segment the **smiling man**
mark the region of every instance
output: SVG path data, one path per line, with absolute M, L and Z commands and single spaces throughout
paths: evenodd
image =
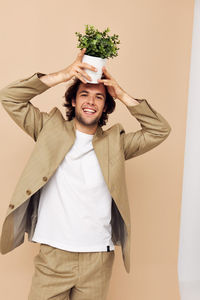
M 105 84 L 89 84 L 91 83 L 85 84 L 81 83 L 78 89 L 77 93 L 76 100 L 74 99 L 72 100 L 72 104 L 75 108 L 75 122 L 76 126 L 80 131 L 84 131 L 90 134 L 94 134 L 96 130 L 98 123 L 98 122 L 102 115 L 102 113 L 106 111 L 106 91 L 104 85 Z
M 115 247 L 120 245 L 124 265 L 126 272 L 130 273 L 131 222 L 129 204 L 127 194 L 125 175 L 125 161 L 140 155 L 154 148 L 164 141 L 169 135 L 171 128 L 167 121 L 144 99 L 136 99 L 127 94 L 119 85 L 104 66 L 103 76 L 97 84 L 87 83 L 85 79 L 91 80 L 84 68 L 96 71 L 94 67 L 81 62 L 86 49 L 83 49 L 78 55 L 75 61 L 65 69 L 51 74 L 36 73 L 31 76 L 11 83 L 0 91 L 0 98 L 2 105 L 17 125 L 25 131 L 36 143 L 34 150 L 18 182 L 9 204 L 7 214 L 3 224 L 0 245 L 1 254 L 6 254 L 22 244 L 26 232 L 29 241 L 40 244 L 40 249 L 34 260 L 35 269 L 28 298 L 30 300 L 68 299 L 73 300 L 105 300 L 107 296 L 115 254 Z M 59 83 L 66 82 L 71 79 L 75 79 L 65 92 L 66 121 L 59 109 L 55 106 L 49 113 L 43 112 L 31 103 L 31 99 Z M 114 111 L 116 99 L 126 106 L 131 118 L 136 118 L 142 127 L 140 130 L 127 133 L 119 122 L 106 130 L 101 129 L 108 120 L 108 115 Z

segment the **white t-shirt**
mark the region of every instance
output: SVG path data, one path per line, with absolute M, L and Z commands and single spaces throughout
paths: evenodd
M 38 210 L 38 219 L 32 241 L 48 244 L 54 247 L 69 251 L 84 252 L 107 251 L 107 246 L 109 246 L 110 250 L 114 250 L 114 245 L 111 239 L 111 208 L 112 198 L 103 177 L 92 143 L 93 135 L 83 133 L 76 129 L 76 138 L 75 142 L 49 181 L 45 184 L 41 190 L 40 200 Z

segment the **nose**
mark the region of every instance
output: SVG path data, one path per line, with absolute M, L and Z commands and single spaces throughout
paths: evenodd
M 90 96 L 90 98 L 89 96 L 87 100 L 88 104 L 90 104 L 91 105 L 95 103 L 95 97 L 94 96 Z

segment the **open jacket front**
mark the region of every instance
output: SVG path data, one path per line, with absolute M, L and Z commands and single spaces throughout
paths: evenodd
M 27 163 L 18 181 L 10 201 L 7 211 L 6 217 L 3 224 L 0 243 L 0 250 L 2 254 L 6 254 L 20 245 L 24 242 L 25 231 L 27 232 L 29 241 L 31 241 L 37 221 L 38 207 L 41 190 L 54 173 L 75 141 L 75 127 L 74 120 L 69 121 L 65 120 L 60 110 L 55 106 L 49 113 L 42 112 L 29 101 L 34 97 L 50 88 L 38 78 L 43 74 L 38 72 L 29 77 L 15 81 L 11 83 L 0 91 L 0 99 L 4 108 L 17 125 L 21 127 L 24 131 L 32 137 L 35 142 L 35 146 Z M 142 129 L 134 132 L 126 133 L 122 125 L 118 123 L 104 131 L 101 127 L 98 127 L 92 141 L 96 155 L 98 160 L 106 183 L 112 197 L 112 216 L 111 220 L 112 228 L 112 238 L 114 245 L 120 245 L 122 250 L 122 255 L 125 268 L 128 274 L 130 271 L 130 250 L 131 226 L 130 213 L 125 176 L 125 161 L 142 154 L 150 150 L 158 145 L 166 139 L 170 132 L 171 128 L 167 121 L 157 112 L 155 111 L 145 99 L 136 99 L 140 103 L 134 106 L 127 106 L 131 116 L 134 116 L 140 123 Z

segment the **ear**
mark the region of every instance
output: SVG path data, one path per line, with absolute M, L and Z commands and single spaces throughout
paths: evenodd
M 73 97 L 72 100 L 72 106 L 74 106 L 75 108 L 76 104 L 75 99 Z

